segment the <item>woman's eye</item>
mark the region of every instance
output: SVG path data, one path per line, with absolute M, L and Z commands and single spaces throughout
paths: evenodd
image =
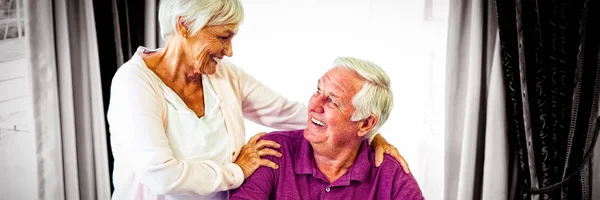
M 228 39 L 228 37 L 219 36 L 221 37 L 217 37 L 222 41 L 224 41 Z

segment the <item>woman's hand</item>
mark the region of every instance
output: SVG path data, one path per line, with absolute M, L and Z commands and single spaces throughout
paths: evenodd
M 384 153 L 390 155 L 396 159 L 402 166 L 405 173 L 409 175 L 410 171 L 408 165 L 404 158 L 401 156 L 396 147 L 395 147 L 387 142 L 380 134 L 376 134 L 372 141 L 371 142 L 371 147 L 375 153 L 375 163 L 376 167 L 379 167 L 383 161 L 384 155 Z
M 269 140 L 264 140 L 258 141 L 258 139 L 267 133 L 263 132 L 252 137 L 245 146 L 243 146 L 239 155 L 234 163 L 241 167 L 244 175 L 244 179 L 246 179 L 257 169 L 261 166 L 265 166 L 270 167 L 274 169 L 278 169 L 279 167 L 277 164 L 267 159 L 262 159 L 261 156 L 270 156 L 281 157 L 282 155 L 281 153 L 270 148 L 280 148 L 279 144 L 273 141 Z

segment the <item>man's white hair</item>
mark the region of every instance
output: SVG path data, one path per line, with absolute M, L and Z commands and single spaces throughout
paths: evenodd
M 377 116 L 378 120 L 371 131 L 364 138 L 371 138 L 387 120 L 392 109 L 393 105 L 393 95 L 389 78 L 383 69 L 373 62 L 356 58 L 348 57 L 339 57 L 333 62 L 333 67 L 342 67 L 347 68 L 356 72 L 366 80 L 361 90 L 353 96 L 352 105 L 356 108 L 351 119 L 353 121 L 357 121 L 365 119 L 371 115 Z
M 160 27 L 161 36 L 165 41 L 172 34 L 178 32 L 177 27 L 177 20 L 180 15 L 186 27 L 190 32 L 191 35 L 195 35 L 204 27 L 214 25 L 236 24 L 238 25 L 242 23 L 244 16 L 243 6 L 239 0 L 162 0 L 160 1 L 158 18 Z

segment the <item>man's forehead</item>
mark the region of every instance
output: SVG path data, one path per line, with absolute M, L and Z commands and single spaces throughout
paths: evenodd
M 332 84 L 334 90 L 348 94 L 355 95 L 351 92 L 358 92 L 362 86 L 363 81 L 358 74 L 352 70 L 339 67 L 335 67 L 337 68 L 333 68 L 323 75 L 319 80 L 319 84 L 323 84 L 327 83 Z

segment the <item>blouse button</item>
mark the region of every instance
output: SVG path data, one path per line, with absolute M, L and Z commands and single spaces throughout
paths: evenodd
M 330 187 L 328 187 L 324 190 L 327 192 L 330 192 Z

